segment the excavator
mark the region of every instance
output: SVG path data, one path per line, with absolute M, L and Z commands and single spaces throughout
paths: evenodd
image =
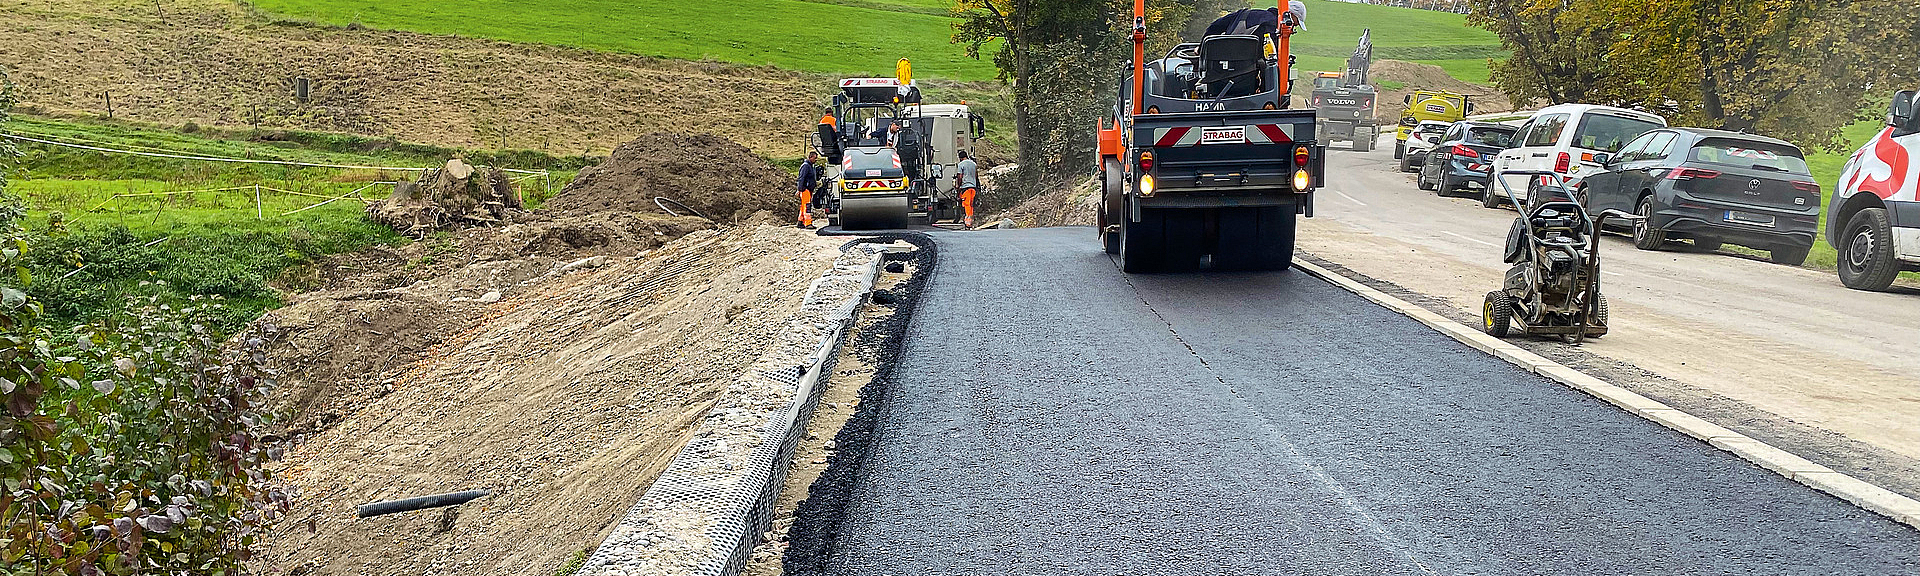
M 1377 90 L 1370 82 L 1369 76 L 1373 50 L 1370 40 L 1370 29 L 1365 29 L 1348 61 L 1344 73 L 1321 73 L 1311 94 L 1312 106 L 1320 110 L 1320 134 L 1323 141 L 1345 140 L 1350 142 L 1351 150 L 1364 152 L 1372 150 L 1378 135 L 1378 123 L 1375 116 Z

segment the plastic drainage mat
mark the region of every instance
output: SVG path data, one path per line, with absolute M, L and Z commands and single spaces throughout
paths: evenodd
M 832 270 L 812 284 L 804 300 L 803 309 L 781 342 L 814 337 L 816 329 L 827 329 L 810 356 L 792 359 L 790 367 L 768 369 L 764 366 L 798 354 L 787 345 L 765 356 L 728 391 L 772 383 L 793 393 L 783 408 L 768 415 L 757 444 L 739 468 L 715 465 L 740 447 L 730 447 L 713 414 L 704 419 L 701 427 L 583 565 L 582 575 L 686 574 L 704 576 L 732 576 L 745 567 L 761 532 L 770 524 L 792 454 L 820 397 L 820 377 L 831 372 L 845 330 L 858 306 L 874 286 L 884 249 L 860 248 L 843 255 Z M 837 302 L 819 302 L 825 291 L 853 282 Z

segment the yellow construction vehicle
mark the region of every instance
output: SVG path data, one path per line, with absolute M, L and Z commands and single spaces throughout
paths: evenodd
M 1423 90 L 1415 91 L 1403 99 L 1407 107 L 1402 111 L 1396 138 L 1395 159 L 1402 159 L 1406 152 L 1407 140 L 1412 130 L 1423 122 L 1443 122 L 1448 123 L 1464 120 L 1466 116 L 1473 113 L 1475 106 L 1471 101 L 1470 96 L 1441 90 Z

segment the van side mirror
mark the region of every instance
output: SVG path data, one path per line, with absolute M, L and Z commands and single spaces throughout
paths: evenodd
M 1897 91 L 1893 96 L 1887 117 L 1887 125 L 1897 127 L 1905 126 L 1914 115 L 1915 99 L 1915 91 Z

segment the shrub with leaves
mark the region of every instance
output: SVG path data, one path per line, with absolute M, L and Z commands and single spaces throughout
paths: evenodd
M 0 286 L 0 458 L 0 575 L 186 574 L 224 575 L 241 573 L 263 527 L 287 511 L 288 497 L 273 486 L 264 465 L 272 453 L 264 439 L 269 424 L 264 408 L 271 376 L 261 351 L 271 329 L 263 329 L 224 346 L 204 320 L 221 314 L 218 299 L 169 300 L 159 296 L 137 297 L 117 315 L 58 334 L 43 323 L 44 305 L 19 288 Z M 16 218 L 0 220 L 0 273 L 14 276 L 8 284 L 31 286 L 25 255 L 31 247 Z M 0 113 L 7 103 L 4 77 L 0 77 Z

